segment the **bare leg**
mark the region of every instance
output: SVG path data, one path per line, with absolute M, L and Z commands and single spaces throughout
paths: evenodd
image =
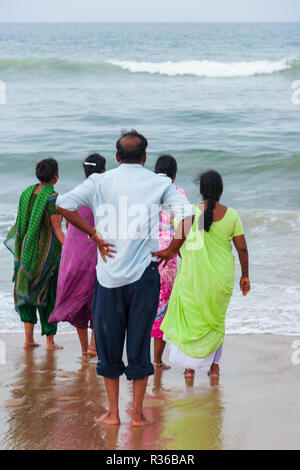
M 167 365 L 163 363 L 162 358 L 166 343 L 162 338 L 154 338 L 154 365 L 155 369 L 161 368 L 164 369 L 170 369 L 170 366 Z
M 148 425 L 155 424 L 155 421 L 151 421 L 147 420 L 143 414 L 142 408 L 148 380 L 148 376 L 144 378 L 139 380 L 133 380 L 133 408 L 132 423 L 131 421 L 132 426 L 144 426 Z
M 34 324 L 30 323 L 24 323 L 25 335 L 25 342 L 23 348 L 23 349 L 27 349 L 31 348 L 38 347 L 41 345 L 34 342 Z
M 219 384 L 220 374 L 219 369 L 219 365 L 215 363 L 213 363 L 208 374 L 210 378 L 210 385 L 213 386 L 218 386 Z
M 92 332 L 91 341 L 87 351 L 89 356 L 94 357 L 98 356 L 97 355 L 96 347 L 95 338 L 94 330 L 92 330 Z
M 47 341 L 46 350 L 51 351 L 57 350 L 61 350 L 64 348 L 61 346 L 59 346 L 55 344 L 54 339 L 54 335 L 50 335 L 48 336 L 47 337 Z
M 219 377 L 220 373 L 219 369 L 219 365 L 214 363 L 213 363 L 210 369 L 209 374 L 210 377 Z
M 87 354 L 88 348 L 88 330 L 86 329 L 77 328 L 77 331 L 81 346 L 82 350 L 82 357 L 85 358 L 89 355 Z
M 101 423 L 113 425 L 119 425 L 120 423 L 118 401 L 119 403 L 119 377 L 114 379 L 106 378 L 105 376 L 104 380 L 109 403 L 109 411 L 95 421 L 98 423 Z
M 185 369 L 184 375 L 186 376 L 184 377 L 194 377 L 195 373 L 195 370 L 193 369 Z

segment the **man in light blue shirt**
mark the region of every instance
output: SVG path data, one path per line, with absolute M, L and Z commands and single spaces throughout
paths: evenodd
M 119 392 L 119 378 L 124 372 L 129 380 L 133 380 L 133 408 L 132 425 L 138 426 L 149 424 L 142 412 L 142 405 L 148 378 L 154 371 L 150 356 L 151 329 L 157 312 L 160 286 L 157 258 L 164 263 L 176 256 L 187 235 L 193 221 L 193 209 L 185 197 L 177 191 L 170 178 L 156 174 L 144 168 L 148 141 L 134 130 L 121 136 L 117 143 L 117 159 L 120 164 L 118 168 L 105 173 L 92 175 L 83 183 L 67 194 L 58 197 L 57 202 L 58 209 L 68 221 L 82 230 L 98 244 L 99 252 L 93 310 L 96 342 L 99 359 L 97 370 L 98 374 L 104 376 L 109 402 L 109 411 L 98 421 L 110 424 L 119 424 L 118 396 Z M 161 208 L 174 212 L 181 223 L 169 248 L 158 253 L 158 227 Z M 96 230 L 89 226 L 75 210 L 82 206 L 89 206 L 94 213 Z M 122 358 L 126 333 L 128 366 L 124 365 Z

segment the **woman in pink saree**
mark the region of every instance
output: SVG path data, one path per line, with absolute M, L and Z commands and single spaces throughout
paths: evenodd
M 162 264 L 159 266 L 159 270 L 161 279 L 161 287 L 158 311 L 152 329 L 152 337 L 154 337 L 154 367 L 157 369 L 161 368 L 168 369 L 171 367 L 163 363 L 162 358 L 166 343 L 163 339 L 163 333 L 160 329 L 161 324 L 167 311 L 170 297 L 178 270 L 178 258 L 176 255 L 164 268 Z M 168 248 L 175 234 L 175 230 L 173 225 L 174 215 L 162 210 L 160 219 L 159 232 L 159 251 Z M 170 155 L 162 155 L 157 160 L 155 168 L 155 172 L 168 177 L 175 181 L 177 172 L 177 163 L 174 157 Z M 178 188 L 176 189 L 186 196 L 185 190 Z
M 69 223 L 62 252 L 58 278 L 56 304 L 54 309 L 49 319 L 49 323 L 60 322 L 68 322 L 76 328 L 82 348 L 82 357 L 87 359 L 97 355 L 96 350 L 93 328 L 92 311 L 92 302 L 96 277 L 97 253 L 97 246 L 92 240 L 88 239 L 87 235 Z M 105 158 L 98 154 L 93 154 L 86 158 L 83 166 L 86 178 L 95 173 L 104 173 L 106 162 Z M 86 207 L 81 207 L 78 211 L 82 218 L 89 224 L 94 226 L 94 217 L 90 208 Z M 92 329 L 92 335 L 90 344 L 89 346 L 88 328 Z

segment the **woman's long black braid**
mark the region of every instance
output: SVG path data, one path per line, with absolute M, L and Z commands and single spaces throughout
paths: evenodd
M 209 232 L 211 226 L 213 222 L 213 211 L 223 192 L 223 183 L 221 175 L 216 171 L 210 170 L 199 176 L 200 184 L 200 192 L 203 198 L 203 200 L 207 201 L 207 207 L 204 213 L 202 213 L 199 219 L 199 229 L 202 230 L 204 226 L 205 231 Z

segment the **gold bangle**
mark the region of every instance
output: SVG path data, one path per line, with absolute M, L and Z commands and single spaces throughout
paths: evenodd
M 97 232 L 95 231 L 94 235 L 90 236 L 92 235 L 88 235 L 88 239 L 95 241 L 95 240 L 97 236 Z

